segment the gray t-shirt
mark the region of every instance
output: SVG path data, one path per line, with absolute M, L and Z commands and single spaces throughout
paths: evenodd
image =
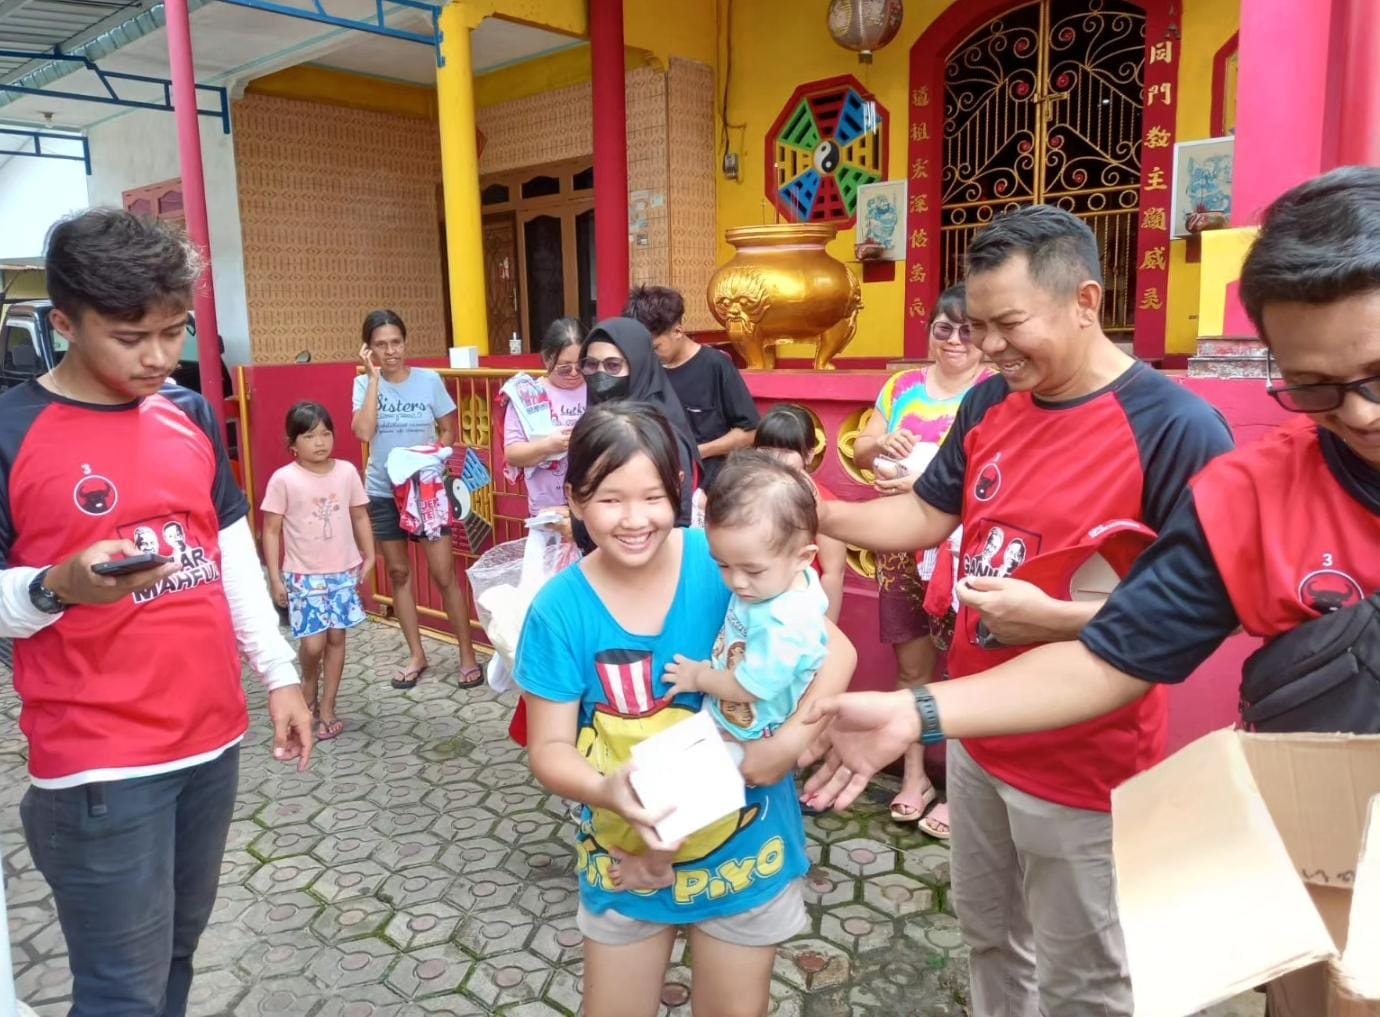
M 435 442 L 436 436 L 436 421 L 455 411 L 457 407 L 436 371 L 413 367 L 405 380 L 396 384 L 380 378 L 377 431 L 370 445 L 370 457 L 365 476 L 366 493 L 372 497 L 393 497 L 393 490 L 386 473 L 386 464 L 389 453 L 395 448 Z M 355 413 L 363 407 L 369 380 L 366 374 L 354 378 L 352 405 Z

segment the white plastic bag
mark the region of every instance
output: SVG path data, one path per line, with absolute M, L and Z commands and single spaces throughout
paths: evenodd
M 478 619 L 495 651 L 486 673 L 489 686 L 499 693 L 516 688 L 511 672 L 515 660 L 518 641 L 527 610 L 537 593 L 549 578 L 579 558 L 578 550 L 564 539 L 559 531 L 530 521 L 527 539 L 501 543 L 482 555 L 467 572 L 472 590 Z

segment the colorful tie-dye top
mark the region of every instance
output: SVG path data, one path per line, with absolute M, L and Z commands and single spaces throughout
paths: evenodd
M 917 368 L 900 371 L 890 377 L 877 397 L 874 409 L 886 420 L 886 433 L 905 428 L 920 441 L 937 445 L 942 442 L 953 424 L 964 393 L 944 399 L 935 399 L 928 394 L 925 386 L 926 370 Z M 984 370 L 974 380 L 974 385 L 990 376 L 991 372 Z

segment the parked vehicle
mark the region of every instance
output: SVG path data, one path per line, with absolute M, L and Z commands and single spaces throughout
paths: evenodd
M 13 304 L 3 319 L 3 327 L 0 331 L 0 392 L 50 371 L 60 361 L 68 346 L 67 340 L 52 328 L 47 317 L 52 304 L 45 299 Z M 180 362 L 173 374 L 173 380 L 186 388 L 200 389 L 200 366 L 194 317 L 189 316 L 186 341 Z M 221 370 L 223 390 L 228 396 L 232 390 L 230 375 L 224 363 L 222 342 Z

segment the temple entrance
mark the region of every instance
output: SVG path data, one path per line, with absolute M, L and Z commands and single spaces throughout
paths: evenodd
M 1142 8 L 1125 0 L 1039 0 L 1015 7 L 972 33 L 951 52 L 945 66 L 941 254 L 944 286 L 962 277 L 965 255 L 972 236 L 1001 211 L 1026 204 L 1047 203 L 1070 210 L 1088 222 L 1101 246 L 1105 288 L 1102 325 L 1113 338 L 1130 339 L 1136 313 L 1135 289 L 1146 50 L 1146 15 Z

